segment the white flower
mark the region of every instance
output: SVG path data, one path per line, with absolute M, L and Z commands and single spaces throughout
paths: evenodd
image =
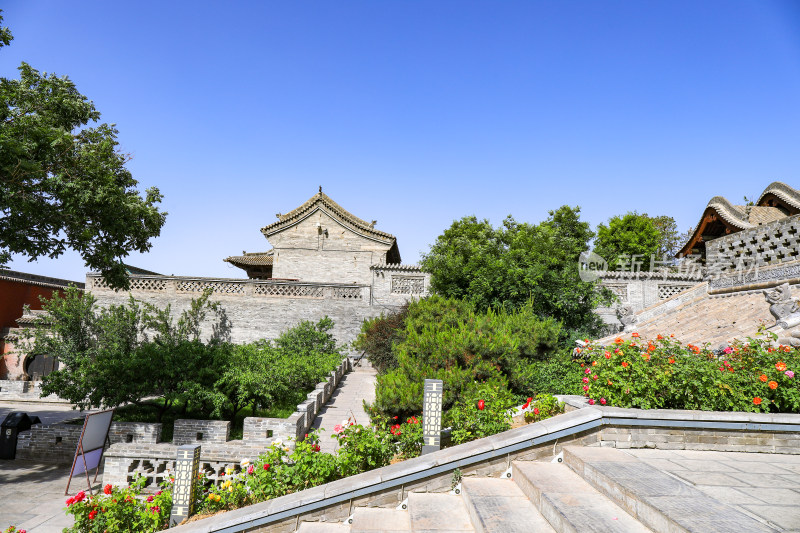
M 248 459 L 244 459 L 240 462 L 240 466 L 243 468 L 244 468 L 250 465 L 251 461 Z

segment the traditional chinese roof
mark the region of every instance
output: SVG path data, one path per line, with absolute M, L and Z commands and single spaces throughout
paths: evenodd
M 266 252 L 260 252 L 250 253 L 244 252 L 243 255 L 237 256 L 230 256 L 222 261 L 228 262 L 240 268 L 246 269 L 252 266 L 269 266 L 273 265 L 273 250 Z
M 0 270 L 0 279 L 10 281 L 14 281 L 31 285 L 49 288 L 58 289 L 74 286 L 81 289 L 84 289 L 84 283 L 32 274 L 9 270 Z
M 678 253 L 679 257 L 689 255 L 696 249 L 703 249 L 706 241 L 725 235 L 748 229 L 779 220 L 795 214 L 800 213 L 800 192 L 781 182 L 773 182 L 764 191 L 754 206 L 734 205 L 722 196 L 715 196 L 709 202 L 691 236 Z
M 346 227 L 363 236 L 389 244 L 393 244 L 396 240 L 393 235 L 374 229 L 374 222 L 369 223 L 357 217 L 343 208 L 324 193 L 320 191 L 299 207 L 285 214 L 277 214 L 278 221 L 268 225 L 261 229 L 262 233 L 267 237 L 294 225 L 321 209 L 331 215 Z

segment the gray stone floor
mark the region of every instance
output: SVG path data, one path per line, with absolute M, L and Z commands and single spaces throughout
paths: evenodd
M 67 484 L 70 467 L 51 465 L 42 465 L 24 461 L 0 460 L 0 532 L 10 525 L 14 525 L 29 532 L 44 533 L 60 533 L 64 528 L 72 525 L 72 517 L 64 513 L 66 496 L 64 494 Z M 87 488 L 86 478 L 76 477 L 70 485 L 70 495 Z M 93 488 L 99 490 L 102 473 Z
M 18 402 L 0 401 L 0 424 L 3 421 L 8 413 L 14 411 L 22 411 L 32 415 L 38 416 L 43 424 L 49 424 L 58 423 L 71 418 L 82 417 L 89 411 L 78 411 L 72 409 L 71 404 L 59 403 L 41 403 L 28 401 L 22 402 Z
M 653 466 L 693 485 L 710 496 L 735 507 L 746 514 L 765 521 L 784 531 L 800 531 L 800 455 L 678 450 L 671 451 L 652 449 L 631 449 L 625 451 Z
M 323 452 L 334 453 L 338 446 L 337 440 L 331 437 L 335 426 L 349 419 L 358 424 L 369 425 L 369 418 L 363 408 L 363 401 L 374 402 L 375 394 L 376 373 L 367 360 L 363 359 L 359 366 L 354 367 L 352 371 L 343 377 L 338 387 L 329 400 L 321 410 L 312 426 L 317 429 L 321 428 L 325 430 L 320 432 L 320 445 Z

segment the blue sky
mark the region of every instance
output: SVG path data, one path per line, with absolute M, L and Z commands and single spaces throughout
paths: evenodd
M 69 76 L 120 131 L 121 149 L 134 157 L 128 166 L 142 187 L 159 186 L 169 217 L 150 254 L 130 256 L 126 262 L 165 274 L 237 277 L 243 272 L 221 261 L 229 255 L 270 248 L 258 230 L 311 197 L 319 186 L 346 209 L 397 236 L 404 262 L 413 263 L 454 219 L 473 214 L 497 224 L 509 213 L 520 221 L 539 222 L 561 204 L 580 205 L 585 219 L 595 225 L 627 210 L 674 216 L 682 232 L 695 225 L 710 197 L 721 194 L 738 204 L 744 195 L 755 197 L 774 179 L 800 188 L 800 5 L 791 1 L 557 1 L 183 2 L 134 2 L 2 0 L 4 22 L 16 36 L 10 47 L 0 49 L 0 76 L 13 77 L 21 60 L 40 70 Z M 13 260 L 12 269 L 82 281 L 86 270 L 78 255 L 70 253 L 56 260 Z

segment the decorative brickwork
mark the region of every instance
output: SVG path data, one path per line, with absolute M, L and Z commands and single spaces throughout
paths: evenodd
M 710 269 L 714 269 L 716 273 L 731 272 L 737 269 L 750 269 L 756 267 L 771 266 L 800 259 L 800 215 L 796 215 L 741 231 L 709 241 L 706 245 L 707 264 Z
M 392 293 L 399 294 L 423 294 L 425 289 L 424 284 L 424 277 L 418 276 L 413 277 L 405 276 L 396 276 L 392 275 Z

